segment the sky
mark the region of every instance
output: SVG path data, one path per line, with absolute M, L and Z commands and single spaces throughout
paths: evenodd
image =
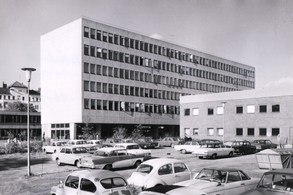
M 40 86 L 40 36 L 77 19 L 83 17 L 152 37 L 160 39 L 203 52 L 255 67 L 255 88 L 258 89 L 274 87 L 293 86 L 293 0 L 283 0 L 0 0 L 0 88 L 3 82 L 9 86 L 16 81 L 27 84 L 25 74 L 20 68 L 29 67 L 37 69 L 32 73 L 31 88 L 37 90 Z

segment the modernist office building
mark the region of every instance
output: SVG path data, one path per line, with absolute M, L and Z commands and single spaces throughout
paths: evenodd
M 253 140 L 258 139 L 269 139 L 277 143 L 279 133 L 281 138 L 288 138 L 288 143 L 292 144 L 293 136 L 293 123 L 292 119 L 293 115 L 293 88 L 287 87 L 282 88 L 276 88 L 256 90 L 252 90 L 214 94 L 209 94 L 185 96 L 180 99 L 180 107 L 181 111 L 180 118 L 180 135 L 188 134 L 195 139 L 209 138 L 223 140 L 225 141 L 239 139 Z
M 168 135 L 179 136 L 179 102 L 180 96 L 193 94 L 216 93 L 251 89 L 255 88 L 255 68 L 250 66 L 225 59 L 140 34 L 87 19 L 81 18 L 57 29 L 47 33 L 41 37 L 41 77 L 42 99 L 42 129 L 48 137 L 61 137 L 69 133 L 71 139 L 76 138 L 81 132 L 81 127 L 86 123 L 91 123 L 101 137 L 109 137 L 113 127 L 123 126 L 131 131 L 135 125 L 142 124 L 148 135 L 156 138 Z

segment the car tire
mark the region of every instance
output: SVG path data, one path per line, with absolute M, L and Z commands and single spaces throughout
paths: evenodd
M 76 167 L 79 168 L 81 168 L 81 164 L 80 161 L 77 161 L 76 163 Z
M 186 154 L 186 150 L 184 149 L 182 150 L 181 151 L 182 154 Z
M 63 165 L 62 164 L 59 158 L 57 158 L 56 161 L 57 165 L 59 166 Z
M 47 154 L 46 149 L 45 149 L 42 151 L 46 154 Z
M 203 157 L 201 156 L 197 157 L 200 159 L 203 159 Z
M 106 165 L 105 165 L 103 169 L 106 170 L 111 170 L 112 169 L 112 165 L 108 164 Z
M 141 163 L 141 161 L 139 160 L 135 162 L 134 167 L 137 168 Z
M 216 159 L 217 155 L 215 154 L 214 153 L 211 157 L 212 159 Z
M 172 147 L 173 149 L 174 145 L 173 142 L 172 144 L 171 142 L 170 147 Z
M 78 167 L 79 161 L 80 160 L 75 160 L 74 164 L 77 168 Z
M 228 155 L 228 157 L 232 157 L 233 156 L 233 152 L 230 152 Z

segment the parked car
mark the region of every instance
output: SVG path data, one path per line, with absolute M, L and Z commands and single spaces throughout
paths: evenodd
M 249 141 L 245 140 L 236 140 L 234 141 L 228 141 L 224 143 L 225 145 L 230 146 L 233 148 L 234 148 L 234 153 L 242 155 L 245 154 L 252 154 L 256 152 L 256 146 L 252 145 L 251 144 Z
M 96 144 L 98 145 L 94 145 L 87 148 L 88 153 L 94 154 L 97 150 L 102 148 L 113 147 L 113 145 L 107 144 Z
M 154 148 L 158 147 L 158 142 L 153 141 L 151 138 L 139 138 L 141 139 L 137 139 L 136 142 L 137 143 L 141 146 L 141 148 L 147 149 L 150 148 Z
M 188 141 L 186 142 L 182 145 L 174 145 L 174 148 L 175 150 L 180 152 L 184 154 L 189 153 L 190 153 L 194 150 L 192 149 L 199 148 L 200 146 L 200 140 L 196 140 L 192 141 Z
M 50 145 L 44 146 L 42 147 L 42 151 L 46 153 L 54 153 L 59 152 L 61 148 L 67 145 L 68 145 L 68 141 L 62 140 L 64 141 L 57 140 L 59 141 L 51 141 Z
M 273 143 L 271 140 L 267 139 L 257 139 L 259 140 L 255 140 L 250 143 L 255 146 L 256 146 L 256 152 L 258 152 L 265 149 L 272 149 L 277 148 L 278 144 Z
M 101 144 L 104 142 L 101 140 L 86 140 L 87 145 L 88 144 L 95 145 Z
M 293 194 L 293 170 L 291 169 L 280 169 L 278 170 L 274 170 L 266 172 L 263 175 L 255 189 L 250 190 L 240 194 L 241 195 L 283 195 L 288 195 Z
M 109 170 L 117 168 L 132 167 L 136 167 L 141 164 L 144 160 L 144 154 L 139 154 L 135 155 L 128 153 L 126 149 L 115 147 L 111 147 L 107 148 L 102 148 L 97 151 L 94 156 L 89 156 L 81 158 L 79 162 L 78 167 L 85 167 L 95 169 L 93 168 L 104 169 Z
M 206 143 L 208 144 L 203 144 L 198 148 L 193 149 L 192 154 L 192 155 L 196 156 L 200 158 L 210 158 L 214 159 L 218 157 L 229 156 L 229 157 L 233 156 L 234 149 L 230 147 L 223 145 L 225 144 L 219 143 Z
M 128 180 L 128 183 L 134 186 L 138 191 L 158 185 L 170 185 L 178 182 L 187 180 L 192 179 L 193 175 L 187 166 L 183 161 L 177 159 L 165 158 L 159 158 L 155 159 L 152 159 L 144 162 L 139 166 L 136 169 L 132 174 Z
M 203 168 L 197 175 L 194 179 L 176 183 L 174 185 L 164 186 L 158 186 L 153 188 L 147 189 L 139 194 L 141 195 L 158 194 L 179 195 L 192 195 L 196 194 L 209 195 L 235 195 L 248 190 L 255 188 L 259 180 L 260 179 L 254 178 L 250 178 L 246 173 L 241 170 L 232 168 Z
M 85 194 L 99 195 L 103 194 L 104 195 L 111 195 L 115 194 L 120 195 L 124 194 L 133 195 L 126 180 L 123 176 L 115 172 L 103 170 L 83 170 L 81 171 L 75 171 L 70 173 L 65 180 L 64 183 L 61 180 L 60 184 L 51 188 L 51 195 L 63 195 L 82 194 L 87 195 Z
M 108 138 L 102 143 L 107 144 L 109 144 L 113 146 L 118 143 L 122 143 L 121 139 L 118 139 Z
M 179 145 L 182 141 L 180 138 L 176 137 L 166 137 L 161 140 L 157 141 L 159 146 L 167 146 L 174 147 L 174 145 Z
M 136 155 L 139 154 L 144 154 L 145 158 L 151 158 L 151 150 L 142 149 L 139 144 L 135 143 L 120 143 L 113 146 L 115 147 L 126 149 L 128 153 Z
M 54 153 L 52 154 L 52 158 L 55 162 L 56 160 L 57 165 L 60 166 L 63 164 L 69 164 L 73 165 L 78 166 L 78 161 L 79 163 L 80 158 L 92 155 L 92 154 L 87 153 L 87 149 L 85 147 L 79 146 L 66 146 L 62 148 L 61 148 L 60 152 Z

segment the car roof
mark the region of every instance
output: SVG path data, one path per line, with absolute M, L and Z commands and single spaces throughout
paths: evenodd
M 120 150 L 126 151 L 127 150 L 122 148 L 116 147 L 108 147 L 106 148 L 101 148 L 97 150 L 99 151 L 103 151 L 108 152 Z
M 269 171 L 264 173 L 265 174 L 272 174 L 270 173 L 277 174 L 293 174 L 293 169 L 288 169 L 284 168 L 286 169 L 278 169 Z
M 211 168 L 204 168 L 201 170 L 212 170 L 225 171 L 229 172 L 236 171 L 243 171 L 240 169 L 227 167 L 219 168 L 213 167 L 209 167 Z
M 71 148 L 69 149 L 76 148 L 86 148 L 82 145 L 72 145 L 68 146 L 64 146 L 61 148 Z
M 140 145 L 136 143 L 118 143 L 114 145 L 122 145 L 126 146 L 131 145 Z
M 83 170 L 79 171 L 75 171 L 69 174 L 70 175 L 81 177 L 93 180 L 97 179 L 101 180 L 107 178 L 117 177 L 121 177 L 125 178 L 123 176 L 117 173 L 112 171 L 102 170 Z
M 155 159 L 151 159 L 144 162 L 141 164 L 150 164 L 154 166 L 159 166 L 163 164 L 169 163 L 173 163 L 180 162 L 180 163 L 184 162 L 178 159 L 168 158 L 157 158 Z

